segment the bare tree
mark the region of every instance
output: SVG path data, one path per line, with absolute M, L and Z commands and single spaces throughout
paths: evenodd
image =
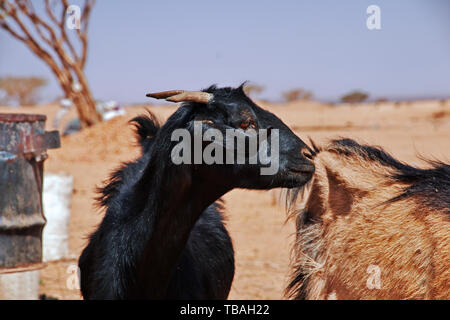
M 30 0 L 0 0 L 0 26 L 15 38 L 21 41 L 26 45 L 41 59 L 48 65 L 57 78 L 60 85 L 67 98 L 71 99 L 76 107 L 83 126 L 89 126 L 101 122 L 101 117 L 95 107 L 95 102 L 90 91 L 84 72 L 87 57 L 88 39 L 88 27 L 91 10 L 96 0 L 85 0 L 82 8 L 70 6 L 67 0 L 52 1 L 45 0 L 45 13 L 38 14 Z M 74 20 L 73 31 L 66 27 L 66 17 L 69 13 Z

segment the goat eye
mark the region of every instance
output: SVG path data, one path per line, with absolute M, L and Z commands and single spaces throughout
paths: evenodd
M 241 122 L 240 127 L 240 128 L 244 129 L 244 130 L 248 128 L 250 124 L 248 123 L 250 122 Z
M 240 127 L 241 128 L 244 130 L 248 129 L 249 128 L 256 128 L 256 126 L 254 122 L 250 120 L 249 121 L 241 122 Z

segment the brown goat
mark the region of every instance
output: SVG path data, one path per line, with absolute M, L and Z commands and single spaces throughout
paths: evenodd
M 290 212 L 296 220 L 296 240 L 292 253 L 294 270 L 286 294 L 294 299 L 450 299 L 450 166 L 440 162 L 430 161 L 431 169 L 419 169 L 399 162 L 379 148 L 361 145 L 350 139 L 333 140 L 327 147 L 320 148 L 314 147 L 311 156 L 316 167 L 315 176 L 305 188 L 288 193 L 288 202 L 291 207 L 299 205 L 296 200 L 299 190 L 305 193 L 299 209 Z

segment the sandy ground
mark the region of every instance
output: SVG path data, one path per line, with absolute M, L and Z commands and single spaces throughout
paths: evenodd
M 337 137 L 351 137 L 359 141 L 382 146 L 400 160 L 420 165 L 418 154 L 450 162 L 450 101 L 425 101 L 395 104 L 391 103 L 360 105 L 325 105 L 317 103 L 260 104 L 281 118 L 300 137 L 306 142 L 309 136 L 318 143 Z M 63 261 L 49 263 L 41 272 L 41 293 L 61 299 L 80 299 L 80 292 L 71 285 L 70 265 L 75 264 L 86 243 L 86 236 L 93 231 L 102 218 L 103 213 L 94 207 L 95 189 L 120 162 L 130 160 L 139 155 L 131 126 L 127 122 L 135 115 L 143 112 L 148 107 L 164 121 L 176 107 L 140 106 L 127 108 L 127 115 L 85 130 L 74 135 L 62 138 L 62 148 L 49 151 L 49 158 L 45 164 L 45 172 L 72 174 L 75 180 L 70 227 L 70 257 Z M 236 253 L 236 273 L 229 299 L 282 299 L 289 272 L 289 249 L 293 240 L 293 222 L 287 222 L 283 201 L 279 202 L 279 191 L 257 191 L 235 190 L 224 196 L 228 220 L 227 225 L 233 241 Z M 36 107 L 14 108 L 0 107 L 0 112 L 17 112 L 46 114 L 48 130 L 53 129 L 51 125 L 57 108 L 54 104 Z M 65 120 L 75 116 L 73 111 Z

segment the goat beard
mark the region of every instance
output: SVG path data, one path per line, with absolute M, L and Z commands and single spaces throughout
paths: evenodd
M 294 220 L 297 216 L 302 214 L 305 207 L 308 196 L 312 188 L 314 177 L 309 181 L 300 187 L 287 189 L 285 188 L 282 189 L 280 199 L 283 198 L 285 199 L 285 205 L 287 217 L 286 221 L 291 219 L 292 217 Z

